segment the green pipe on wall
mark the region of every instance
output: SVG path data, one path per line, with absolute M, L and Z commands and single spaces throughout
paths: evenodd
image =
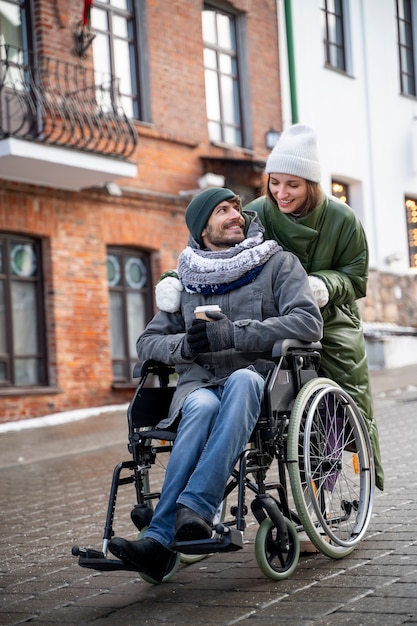
M 295 68 L 294 47 L 293 30 L 292 17 L 291 0 L 284 0 L 286 36 L 287 44 L 288 65 L 291 107 L 291 116 L 293 124 L 298 123 L 298 109 L 297 98 L 296 81 Z

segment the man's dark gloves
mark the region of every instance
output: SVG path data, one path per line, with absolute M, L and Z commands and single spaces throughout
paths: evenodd
M 188 330 L 187 335 L 188 343 L 192 352 L 196 354 L 209 351 L 209 343 L 207 335 L 206 328 L 208 322 L 204 320 L 200 319 L 194 319 L 191 326 Z
M 209 352 L 216 352 L 234 347 L 234 328 L 233 324 L 226 316 L 221 313 L 213 312 L 208 312 L 206 316 L 212 318 L 214 322 L 208 322 L 201 319 L 195 319 L 186 334 L 183 347 L 183 356 L 190 359 L 200 353 Z

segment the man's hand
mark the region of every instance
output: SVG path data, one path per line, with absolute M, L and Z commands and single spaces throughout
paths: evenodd
M 234 328 L 233 324 L 226 316 L 221 313 L 215 312 L 207 312 L 206 315 L 214 321 L 210 322 L 200 319 L 195 319 L 187 332 L 184 340 L 183 355 L 186 358 L 191 358 L 200 353 L 211 352 L 217 352 L 234 347 Z
M 205 320 L 199 319 L 195 319 L 185 335 L 182 348 L 182 354 L 184 358 L 189 359 L 195 358 L 197 354 L 209 351 L 209 344 L 205 327 L 207 323 Z
M 205 315 L 214 321 L 205 323 L 205 330 L 209 347 L 207 351 L 216 352 L 231 348 L 233 348 L 235 344 L 234 335 L 234 325 L 224 314 L 212 311 L 207 311 Z
M 192 324 L 187 333 L 186 338 L 191 350 L 195 354 L 202 353 L 210 351 L 210 347 L 206 329 L 207 324 L 211 324 L 212 323 L 201 319 L 194 319 Z

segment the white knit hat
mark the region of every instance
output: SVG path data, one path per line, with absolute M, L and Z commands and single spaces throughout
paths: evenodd
M 321 170 L 319 161 L 317 145 L 315 133 L 311 127 L 303 124 L 296 124 L 283 132 L 267 160 L 266 167 L 266 174 L 275 173 L 288 174 L 300 177 L 313 182 L 319 183 L 321 178 Z

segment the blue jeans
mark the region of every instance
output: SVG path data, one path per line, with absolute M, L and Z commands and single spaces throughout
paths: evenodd
M 222 500 L 225 486 L 240 455 L 244 450 L 258 419 L 265 381 L 258 373 L 251 369 L 240 369 L 231 374 L 224 385 L 211 388 L 200 388 L 190 394 L 184 402 L 176 439 L 168 463 L 160 499 L 155 509 L 152 521 L 145 534 L 168 546 L 174 538 L 176 512 L 179 504 L 187 506 L 209 521 L 212 520 Z

